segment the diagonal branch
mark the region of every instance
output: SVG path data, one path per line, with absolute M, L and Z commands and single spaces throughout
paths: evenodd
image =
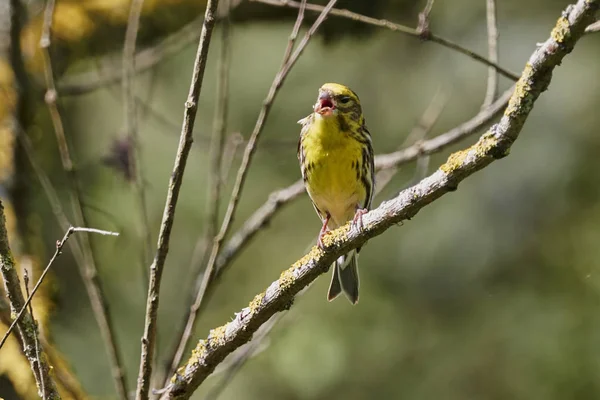
M 257 295 L 249 305 L 236 315 L 233 321 L 210 331 L 207 339 L 200 340 L 187 363 L 180 368 L 161 399 L 188 399 L 198 387 L 230 353 L 248 341 L 257 330 L 276 313 L 290 308 L 296 294 L 326 271 L 337 258 L 401 222 L 412 218 L 424 207 L 449 192 L 456 190 L 460 182 L 495 161 L 508 155 L 511 146 L 518 137 L 539 95 L 548 88 L 554 69 L 573 48 L 578 39 L 582 36 L 587 25 L 593 22 L 600 0 L 579 0 L 576 5 L 569 6 L 552 31 L 550 38 L 535 50 L 526 65 L 501 120 L 482 135 L 478 142 L 465 150 L 452 154 L 439 169 L 416 185 L 403 191 L 396 197 L 383 203 L 363 217 L 364 228 L 359 232 L 350 228 L 348 224 L 334 231 L 324 239 L 324 250 L 315 247 L 286 271 L 263 292 Z
M 157 317 L 161 279 L 169 247 L 169 243 L 179 194 L 187 161 L 193 140 L 193 129 L 208 56 L 208 52 L 214 26 L 219 0 L 208 0 L 202 29 L 193 68 L 192 77 L 188 97 L 185 103 L 184 115 L 179 143 L 169 184 L 163 216 L 158 238 L 157 251 L 153 262 L 151 266 L 145 317 L 144 332 L 142 338 L 141 355 L 136 394 L 136 400 L 148 400 L 150 382 L 152 371 L 152 361 L 154 356 L 156 343 Z

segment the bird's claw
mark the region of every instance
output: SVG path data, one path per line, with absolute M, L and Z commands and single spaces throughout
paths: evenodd
M 351 226 L 356 229 L 360 232 L 363 228 L 363 223 L 362 216 L 368 212 L 369 211 L 365 208 L 358 208 L 353 218 Z

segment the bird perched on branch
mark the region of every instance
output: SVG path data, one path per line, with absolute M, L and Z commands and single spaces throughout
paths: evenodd
M 336 229 L 351 220 L 353 227 L 362 228 L 362 216 L 370 208 L 374 189 L 374 158 L 370 133 L 367 129 L 358 96 L 346 86 L 334 83 L 326 83 L 320 89 L 313 113 L 299 121 L 302 127 L 298 149 L 298 156 L 306 189 L 323 224 L 317 241 L 319 248 L 323 246 L 323 238 L 329 230 Z M 359 248 L 341 257 L 334 263 L 332 278 L 328 294 L 328 301 L 334 300 L 341 292 L 355 305 L 359 300 L 359 280 L 357 262 Z

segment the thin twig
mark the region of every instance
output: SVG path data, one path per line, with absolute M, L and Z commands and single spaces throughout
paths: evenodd
M 399 148 L 401 150 L 411 145 L 418 146 L 426 137 L 430 132 L 440 116 L 447 103 L 448 95 L 439 88 L 420 118 L 418 122 L 407 136 Z M 395 166 L 390 168 L 381 170 L 377 173 L 376 180 L 376 194 L 380 193 L 383 189 L 391 180 L 399 170 L 399 166 Z M 422 155 L 417 157 L 416 162 L 415 175 L 410 185 L 415 184 L 426 175 L 426 171 L 428 166 L 430 155 Z
M 43 374 L 44 374 L 43 368 L 41 366 L 41 350 L 39 342 L 39 326 L 35 318 L 33 311 L 33 307 L 30 301 L 28 306 L 30 315 L 31 315 L 33 327 L 35 328 L 35 333 L 34 337 L 35 341 L 35 350 L 37 366 L 37 372 L 39 375 L 39 380 L 41 387 L 42 399 L 46 400 L 46 394 L 44 378 Z M 23 276 L 26 296 L 29 298 L 30 296 L 29 284 L 30 282 L 29 277 L 29 273 L 27 268 L 23 268 Z
M 488 57 L 493 63 L 498 63 L 498 36 L 496 3 L 495 0 L 486 0 L 486 16 L 487 24 L 488 46 Z M 498 75 L 495 69 L 489 66 L 488 71 L 488 77 L 486 93 L 482 106 L 482 109 L 487 107 L 494 101 L 498 91 Z
M 52 212 L 56 219 L 60 228 L 65 231 L 68 230 L 71 225 L 62 206 L 57 192 L 45 171 L 39 164 L 35 156 L 33 146 L 30 139 L 22 129 L 18 126 L 18 139 L 29 162 L 35 174 L 39 181 L 43 191 L 50 205 Z M 75 239 L 68 242 L 76 262 L 82 266 L 84 263 L 83 254 L 79 242 Z
M 413 144 L 413 145 L 393 153 L 380 155 L 375 158 L 375 165 L 378 170 L 385 170 L 392 169 L 416 160 L 419 156 L 435 154 L 463 139 L 472 135 L 477 132 L 484 126 L 500 115 L 507 103 L 514 88 L 510 88 L 499 99 L 487 109 L 481 111 L 470 120 L 436 137 L 426 141 Z M 263 227 L 269 224 L 272 219 L 286 205 L 305 193 L 302 180 L 298 180 L 290 186 L 273 192 L 269 195 L 268 200 L 251 215 L 242 226 L 229 240 L 219 255 L 215 275 L 218 276 L 224 272 L 234 259 L 250 242 Z M 378 186 L 385 181 L 381 180 Z
M 226 183 L 233 165 L 234 160 L 237 158 L 240 148 L 245 142 L 244 138 L 240 132 L 234 132 L 228 136 L 223 153 L 221 167 L 221 184 L 223 185 Z
M 62 120 L 57 103 L 58 96 L 55 84 L 50 53 L 52 23 L 54 14 L 55 0 L 47 0 L 43 22 L 40 44 L 44 62 L 44 73 L 47 89 L 45 98 L 54 128 L 56 136 L 63 168 L 69 179 L 70 184 L 69 197 L 76 225 L 88 226 L 83 209 L 81 199 L 81 191 L 67 141 Z M 80 241 L 84 264 L 77 264 L 85 287 L 109 357 L 113 379 L 120 400 L 127 400 L 127 390 L 125 374 L 117 346 L 107 303 L 101 287 L 89 238 L 87 234 L 83 234 Z
M 434 4 L 434 0 L 428 0 L 423 10 L 419 13 L 418 18 L 418 24 L 416 30 L 422 38 L 427 39 L 431 35 L 430 24 L 430 19 L 429 17 Z
M 290 308 L 296 294 L 326 271 L 337 258 L 401 222 L 412 218 L 424 207 L 446 194 L 456 190 L 460 182 L 499 159 L 507 156 L 512 145 L 518 137 L 539 95 L 547 89 L 554 69 L 573 49 L 578 39 L 583 36 L 585 27 L 592 21 L 599 6 L 599 0 L 579 0 L 577 4 L 569 7 L 557 24 L 549 39 L 534 51 L 529 59 L 501 120 L 482 135 L 477 143 L 462 151 L 452 154 L 438 170 L 418 184 L 403 191 L 397 196 L 364 215 L 362 229 L 351 229 L 349 224 L 335 230 L 325 237 L 323 251 L 316 246 L 304 257 L 287 270 L 263 292 L 257 295 L 248 306 L 238 313 L 232 321 L 211 331 L 206 339 L 199 341 L 189 360 L 173 377 L 161 399 L 188 399 L 199 386 L 229 354 L 251 339 L 253 334 L 276 313 Z
M 166 202 L 159 234 L 156 255 L 150 269 L 150 276 L 145 318 L 144 331 L 142 339 L 140 363 L 136 393 L 136 400 L 148 400 L 153 361 L 155 351 L 157 316 L 161 278 L 168 251 L 170 238 L 179 194 L 187 160 L 193 141 L 193 130 L 202 83 L 206 66 L 209 47 L 215 22 L 218 0 L 208 0 L 201 34 L 195 59 L 188 97 L 185 103 L 184 115 L 180 139 L 172 173 L 169 183 Z
M 8 235 L 6 228 L 6 221 L 3 202 L 0 200 L 0 272 L 2 276 L 7 297 L 9 301 L 10 305 L 11 314 L 15 314 L 21 309 L 20 315 L 16 318 L 0 343 L 1 348 L 9 334 L 13 326 L 17 324 L 23 346 L 23 351 L 30 364 L 36 383 L 39 395 L 45 399 L 58 400 L 60 396 L 50 372 L 52 367 L 48 363 L 44 355 L 36 351 L 39 345 L 35 323 L 31 314 L 27 312 L 27 305 L 24 300 L 19 278 L 16 267 L 9 244 Z M 12 6 L 17 0 L 13 0 Z M 19 316 L 23 316 L 22 320 Z
M 380 155 L 376 157 L 375 162 L 376 169 L 385 169 L 401 165 L 414 160 L 421 155 L 429 155 L 438 152 L 478 131 L 482 126 L 489 123 L 495 118 L 500 115 L 502 111 L 506 106 L 515 87 L 511 87 L 502 95 L 488 108 L 480 111 L 477 115 L 468 121 L 446 132 L 431 139 L 418 143 L 399 151 L 387 154 Z
M 56 249 L 54 254 L 39 278 L 23 306 L 18 313 L 10 327 L 8 329 L 0 342 L 0 349 L 3 346 L 7 338 L 24 313 L 27 307 L 30 303 L 33 297 L 39 288 L 54 262 L 62 253 L 62 249 L 72 234 L 76 232 L 94 233 L 95 234 L 117 236 L 120 234 L 113 232 L 91 228 L 79 227 L 70 227 L 66 232 L 61 241 L 58 241 L 56 245 Z
M 217 235 L 219 206 L 222 184 L 221 171 L 229 107 L 229 81 L 231 60 L 230 39 L 231 23 L 228 15 L 221 20 L 221 44 L 218 65 L 216 104 L 212 128 L 212 134 L 210 146 L 209 187 L 207 199 L 207 215 L 205 232 L 197 240 L 192 259 L 190 271 L 194 277 L 198 272 L 196 266 L 201 263 L 200 249 L 206 250 L 206 245 Z M 223 0 L 221 6 L 228 10 L 229 6 L 229 0 Z
M 144 177 L 143 170 L 141 166 L 141 147 L 138 129 L 135 93 L 135 54 L 140 18 L 144 0 L 132 0 L 131 3 L 124 43 L 122 64 L 123 76 L 122 82 L 125 126 L 127 135 L 130 140 L 131 146 L 129 154 L 129 165 L 133 172 L 132 177 L 132 182 L 139 208 L 139 230 L 142 237 L 141 256 L 139 262 L 141 269 L 141 275 L 144 289 L 147 289 L 148 275 L 146 268 L 149 264 L 150 254 L 152 246 L 147 203 L 145 192 Z
M 304 7 L 301 6 L 286 48 L 280 69 L 274 79 L 261 109 L 256 123 L 245 150 L 225 216 L 218 234 L 214 238 L 210 255 L 204 274 L 198 277 L 200 282 L 197 289 L 194 301 L 188 313 L 177 347 L 170 364 L 170 371 L 173 372 L 181 362 L 185 348 L 191 337 L 197 316 L 210 283 L 214 277 L 214 267 L 223 241 L 229 230 L 240 199 L 251 161 L 256 150 L 257 144 L 277 94 L 289 72 L 300 56 L 310 40 L 338 0 L 330 0 L 327 5 L 301 41 L 295 51 L 293 51 L 294 44 L 304 16 Z
M 490 67 L 493 67 L 500 74 L 514 81 L 518 80 L 519 76 L 512 72 L 489 60 L 483 56 L 477 53 L 467 49 L 449 40 L 431 33 L 427 36 L 424 36 L 415 29 L 388 21 L 384 19 L 378 19 L 366 16 L 343 9 L 334 9 L 330 10 L 330 15 L 345 18 L 380 27 L 385 28 L 424 40 L 433 42 L 458 52 Z M 290 0 L 249 0 L 252 1 L 268 4 L 273 6 L 299 8 L 301 2 Z M 325 7 L 314 4 L 306 4 L 306 10 L 314 12 L 321 12 Z

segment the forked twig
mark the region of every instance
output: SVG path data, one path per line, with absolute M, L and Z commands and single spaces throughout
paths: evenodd
M 426 36 L 421 34 L 418 30 L 382 19 L 378 19 L 366 16 L 348 10 L 335 8 L 330 11 L 330 15 L 345 18 L 388 29 L 414 37 L 433 42 L 458 52 L 490 67 L 493 67 L 499 73 L 509 79 L 514 81 L 518 80 L 519 76 L 482 56 L 455 43 L 432 33 Z M 298 8 L 301 2 L 291 0 L 250 0 L 275 6 Z M 307 4 L 305 9 L 314 12 L 321 12 L 324 7 L 316 4 Z
M 114 232 L 91 228 L 79 227 L 70 227 L 60 241 L 57 241 L 55 253 L 52 257 L 36 283 L 27 299 L 16 316 L 14 320 L 0 341 L 0 347 L 1 349 L 6 340 L 24 313 L 31 301 L 33 297 L 39 288 L 54 262 L 62 253 L 62 249 L 72 234 L 76 232 L 94 233 L 95 234 L 117 236 L 120 234 Z

